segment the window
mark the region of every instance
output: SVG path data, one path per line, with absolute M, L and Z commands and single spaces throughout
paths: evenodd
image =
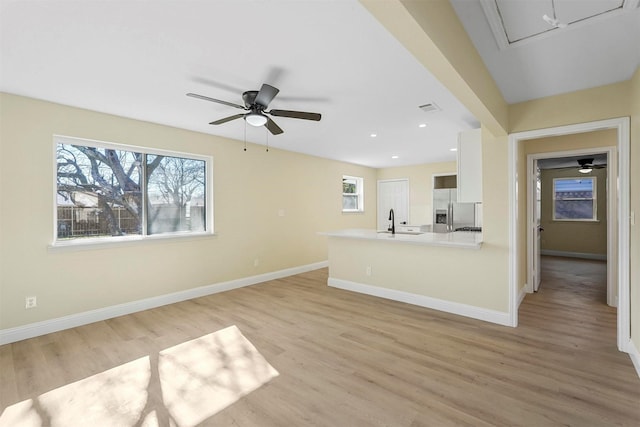
M 359 177 L 348 176 L 344 175 L 342 181 L 342 208 L 343 212 L 364 212 L 363 195 L 363 178 Z
M 596 177 L 588 178 L 554 178 L 553 183 L 554 197 L 553 220 L 576 221 L 593 221 L 597 220 L 596 203 Z
M 108 238 L 132 236 L 143 237 L 155 235 L 168 235 L 211 232 L 212 226 L 210 201 L 208 195 L 211 158 L 201 156 L 144 149 L 56 136 L 56 242 L 94 238 Z

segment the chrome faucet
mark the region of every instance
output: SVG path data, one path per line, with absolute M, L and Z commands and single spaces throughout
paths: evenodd
M 390 230 L 392 234 L 395 234 L 395 221 L 394 210 L 392 209 L 390 209 L 389 217 L 389 221 L 391 221 L 391 223 L 388 229 L 389 232 Z

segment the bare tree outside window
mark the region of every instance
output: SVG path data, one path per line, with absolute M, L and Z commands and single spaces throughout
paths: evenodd
M 155 164 L 155 167 L 147 167 L 147 179 L 148 217 L 147 228 L 148 234 L 183 231 L 204 231 L 205 161 L 184 158 L 147 155 L 147 165 Z
M 205 214 L 206 162 L 201 160 L 160 155 L 108 148 L 58 143 L 56 148 L 57 178 L 57 239 L 135 235 L 145 235 L 172 232 L 205 231 Z M 146 209 L 142 208 L 146 200 Z M 146 222 L 146 231 L 142 228 Z

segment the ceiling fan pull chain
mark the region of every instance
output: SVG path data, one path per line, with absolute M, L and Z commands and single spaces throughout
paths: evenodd
M 247 151 L 246 142 L 246 127 L 247 125 L 245 120 L 244 127 L 244 149 L 245 153 Z
M 269 152 L 269 133 L 266 129 L 265 131 L 266 137 L 266 152 Z

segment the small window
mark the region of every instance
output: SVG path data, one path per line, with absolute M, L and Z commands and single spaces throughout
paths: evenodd
M 208 187 L 207 180 L 210 158 L 189 154 L 155 151 L 111 144 L 56 136 L 56 242 L 75 240 L 80 241 L 90 238 L 139 237 L 164 234 L 181 234 L 211 232 L 212 221 L 207 218 Z
M 597 221 L 596 200 L 596 177 L 588 178 L 556 178 L 553 180 L 554 196 L 553 219 L 563 221 Z
M 343 176 L 342 183 L 342 208 L 343 212 L 364 212 L 363 195 L 363 177 Z

